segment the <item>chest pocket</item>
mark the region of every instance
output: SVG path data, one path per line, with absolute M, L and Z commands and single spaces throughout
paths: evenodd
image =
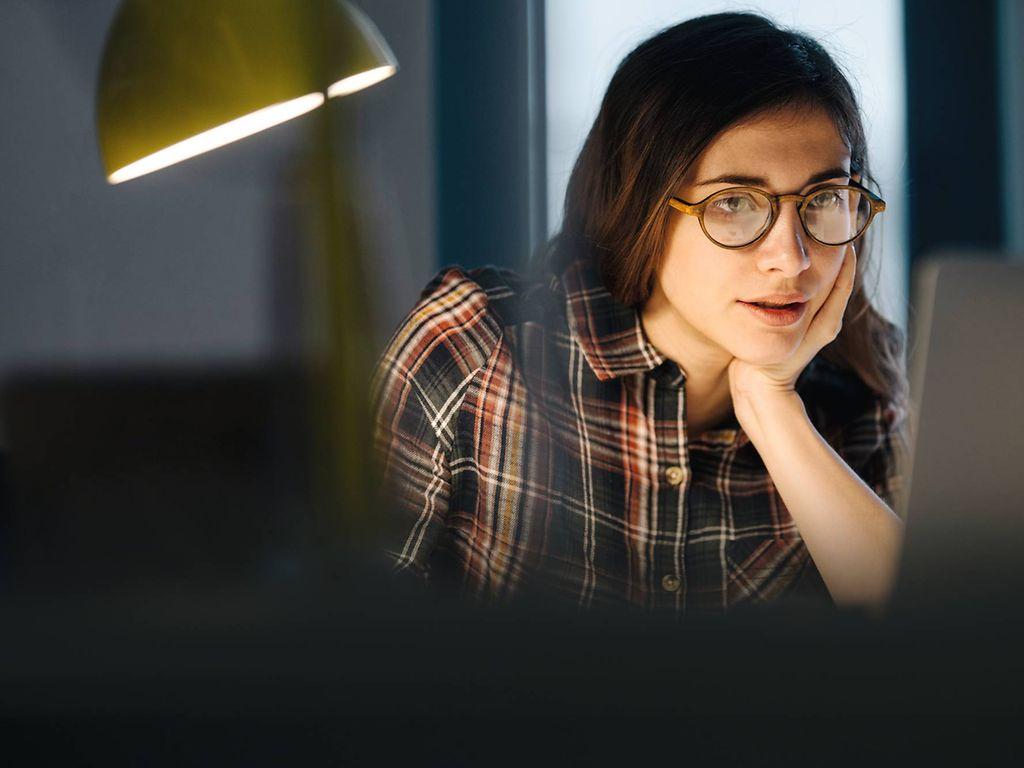
M 725 546 L 727 603 L 731 605 L 771 602 L 784 597 L 803 598 L 831 604 L 831 598 L 803 540 L 799 536 L 775 537 L 748 536 L 740 539 L 727 541 Z

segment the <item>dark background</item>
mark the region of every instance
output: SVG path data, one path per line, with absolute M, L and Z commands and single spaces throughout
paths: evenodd
M 390 752 L 446 764 L 468 764 L 501 743 L 540 749 L 541 738 L 560 738 L 564 760 L 636 755 L 619 731 L 614 754 L 600 748 L 625 710 L 641 741 L 673 754 L 676 733 L 693 756 L 700 747 L 768 762 L 797 745 L 809 761 L 827 755 L 882 762 L 944 752 L 996 758 L 1005 718 L 1020 714 L 1009 685 L 1020 678 L 1013 610 L 875 630 L 854 614 L 808 634 L 791 623 L 728 626 L 728 634 L 642 634 L 632 624 L 565 626 L 536 619 L 473 619 L 368 585 L 360 574 L 304 561 L 309 445 L 303 426 L 300 264 L 304 207 L 295 172 L 310 133 L 302 118 L 119 188 L 106 185 L 96 147 L 92 102 L 104 37 L 116 0 L 0 0 L 0 383 L 0 605 L 5 618 L 0 713 L 5 738 L 68 764 L 102 756 L 133 763 L 157 749 L 165 763 L 202 762 L 210 743 L 223 763 L 284 761 L 301 742 L 312 755 L 349 751 L 374 764 Z M 439 265 L 451 263 L 521 266 L 544 239 L 543 5 L 539 0 L 360 0 L 400 60 L 398 76 L 327 106 L 346 143 L 338 152 L 353 182 L 349 202 L 358 213 L 373 316 L 367 345 L 378 350 Z M 1016 0 L 905 1 L 910 260 L 913 264 L 939 249 L 1024 251 L 1024 10 Z M 498 726 L 526 713 L 535 719 L 511 734 Z M 913 736 L 891 751 L 881 742 L 903 733 Z
M 308 133 L 301 119 L 123 187 L 107 186 L 101 172 L 93 123 L 93 97 L 104 35 L 116 6 L 115 0 L 3 0 L 0 8 L 0 296 L 0 376 L 25 366 L 52 365 L 251 363 L 293 357 L 297 346 L 295 268 L 300 206 L 292 175 Z M 376 346 L 382 344 L 433 272 L 444 263 L 521 265 L 546 233 L 543 131 L 543 3 L 538 0 L 364 0 L 361 5 L 374 20 L 401 62 L 399 76 L 331 105 L 333 119 L 351 126 L 343 157 L 356 181 L 350 200 L 360 214 L 375 309 Z M 947 247 L 1023 249 L 1024 112 L 1024 11 L 1017 0 L 981 0 L 969 3 L 905 0 L 910 259 Z

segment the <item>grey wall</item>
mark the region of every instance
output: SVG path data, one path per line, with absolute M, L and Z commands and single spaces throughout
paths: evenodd
M 364 228 L 370 279 L 376 298 L 378 346 L 382 345 L 418 297 L 421 290 L 442 261 L 436 252 L 436 186 L 432 0 L 358 0 L 358 5 L 372 17 L 398 58 L 400 69 L 395 76 L 370 89 L 345 98 L 344 103 L 353 116 L 354 146 L 348 155 L 354 162 L 358 188 L 352 192 Z
M 260 361 L 287 354 L 294 339 L 294 262 L 303 203 L 288 184 L 310 133 L 302 118 L 150 176 L 113 187 L 104 182 L 93 126 L 93 94 L 105 32 L 118 3 L 114 0 L 5 0 L 0 5 L 0 272 L 0 377 L 25 366 L 179 364 Z M 429 13 L 428 0 L 364 0 L 360 4 L 376 22 L 399 59 L 401 72 L 373 89 L 350 96 L 342 114 L 351 120 L 352 145 L 342 151 L 355 179 L 354 202 L 365 225 L 363 235 L 379 317 L 378 346 L 407 308 L 435 267 Z

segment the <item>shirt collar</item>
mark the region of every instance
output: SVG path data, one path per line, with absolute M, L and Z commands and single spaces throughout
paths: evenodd
M 565 294 L 567 316 L 570 331 L 597 378 L 603 381 L 635 373 L 651 371 L 666 363 L 667 359 L 652 346 L 644 333 L 638 309 L 620 304 L 605 287 L 594 265 L 587 259 L 576 259 L 564 270 L 560 278 Z M 706 431 L 701 439 L 706 442 L 743 445 L 750 441 L 733 416 L 723 428 Z M 818 354 L 807 366 L 795 388 L 808 400 L 808 387 L 822 375 L 822 365 L 829 366 Z M 678 366 L 672 365 L 680 381 L 685 381 L 685 375 Z
M 593 263 L 586 259 L 576 259 L 562 272 L 561 280 L 565 290 L 567 316 L 570 330 L 597 378 L 602 381 L 635 373 L 653 370 L 667 360 L 649 342 L 643 330 L 638 309 L 620 304 L 605 287 Z
M 620 304 L 604 286 L 594 266 L 585 260 L 577 260 L 568 266 L 562 274 L 561 281 L 565 291 L 568 322 L 572 334 L 597 378 L 602 381 L 635 373 L 653 371 L 669 361 L 652 346 L 644 333 L 638 309 Z M 705 431 L 700 438 L 702 442 L 741 447 L 750 441 L 733 417 L 719 429 Z M 671 381 L 678 384 L 685 382 L 685 375 L 678 365 L 672 364 L 666 373 Z

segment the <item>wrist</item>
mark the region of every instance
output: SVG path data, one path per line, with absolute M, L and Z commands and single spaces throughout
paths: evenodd
M 785 416 L 806 415 L 806 411 L 802 398 L 795 390 L 767 390 L 750 393 L 746 396 L 750 408 L 760 419 L 769 418 L 781 415 Z
M 810 423 L 804 403 L 799 394 L 793 390 L 787 391 L 770 391 L 744 394 L 741 402 L 734 402 L 734 409 L 737 419 L 750 439 L 759 450 L 765 446 L 765 440 L 791 430 L 803 422 Z

